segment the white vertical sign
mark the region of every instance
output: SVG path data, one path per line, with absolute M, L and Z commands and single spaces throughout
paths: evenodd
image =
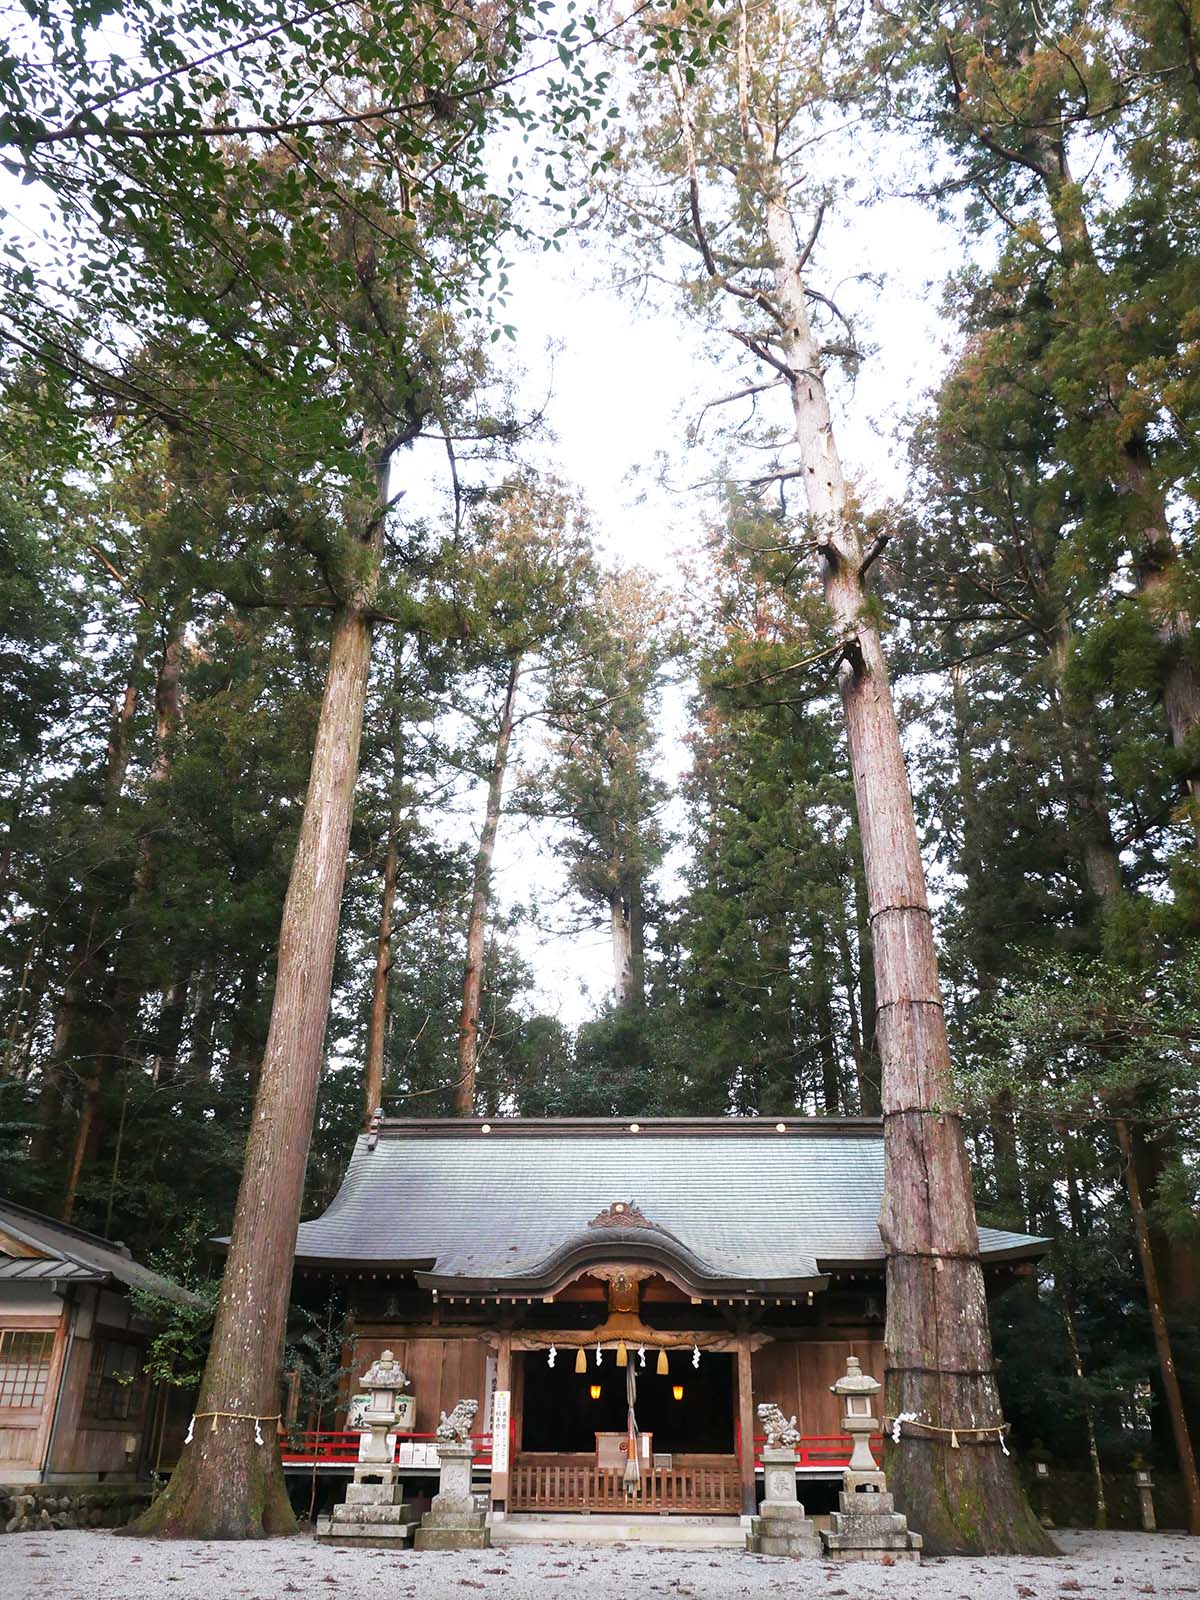
M 498 1380 L 498 1360 L 496 1354 L 490 1354 L 486 1357 L 485 1372 L 485 1380 L 483 1400 L 483 1411 L 484 1419 L 490 1418 L 493 1411 L 493 1402 Z
M 493 1396 L 492 1417 L 492 1475 L 508 1472 L 509 1461 L 510 1390 L 496 1389 Z

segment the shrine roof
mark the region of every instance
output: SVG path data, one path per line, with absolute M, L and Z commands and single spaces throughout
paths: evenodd
M 181 1304 L 200 1305 L 198 1296 L 134 1261 L 125 1247 L 100 1236 L 50 1218 L 6 1199 L 0 1199 L 0 1281 L 48 1284 L 118 1284 L 126 1288 L 144 1291 Z
M 880 1267 L 885 1257 L 878 1227 L 883 1180 L 882 1127 L 877 1118 L 380 1120 L 373 1132 L 359 1136 L 342 1188 L 323 1215 L 300 1225 L 295 1255 L 302 1263 L 411 1270 L 425 1287 L 525 1294 L 551 1291 L 590 1258 L 665 1262 L 695 1293 L 772 1292 L 822 1287 L 830 1270 Z M 1034 1257 L 1045 1248 L 1045 1240 L 984 1228 L 979 1231 L 985 1263 Z

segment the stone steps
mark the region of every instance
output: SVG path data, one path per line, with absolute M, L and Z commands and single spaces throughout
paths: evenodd
M 739 1547 L 745 1542 L 741 1517 L 632 1516 L 593 1514 L 515 1513 L 493 1523 L 491 1528 L 493 1545 L 545 1543 L 591 1545 L 639 1544 L 668 1549 Z

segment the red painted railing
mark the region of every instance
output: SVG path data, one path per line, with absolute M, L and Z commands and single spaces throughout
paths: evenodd
M 840 1470 L 848 1466 L 854 1443 L 849 1435 L 802 1435 L 796 1450 L 797 1468 Z M 882 1463 L 883 1451 L 883 1435 L 872 1435 L 869 1445 L 877 1463 Z M 755 1466 L 761 1469 L 762 1463 L 761 1451 L 767 1435 L 754 1435 Z M 741 1434 L 739 1425 L 735 1445 L 737 1457 L 741 1460 Z
M 356 1431 L 320 1430 L 293 1431 L 281 1438 L 281 1457 L 286 1465 L 319 1465 L 353 1467 L 358 1464 L 360 1433 Z M 492 1457 L 492 1438 L 490 1433 L 470 1435 L 474 1447 L 473 1466 L 490 1466 Z M 396 1460 L 403 1442 L 434 1443 L 435 1433 L 410 1432 L 396 1436 Z

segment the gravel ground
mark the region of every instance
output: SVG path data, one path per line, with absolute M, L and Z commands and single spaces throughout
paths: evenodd
M 279 1600 L 294 1594 L 321 1600 L 463 1600 L 466 1590 L 488 1590 L 506 1600 L 599 1600 L 602 1596 L 663 1595 L 674 1600 L 733 1600 L 745 1596 L 845 1597 L 852 1600 L 1134 1600 L 1138 1596 L 1200 1595 L 1200 1542 L 1179 1534 L 1060 1532 L 1061 1559 L 969 1558 L 927 1562 L 921 1567 L 834 1566 L 821 1561 L 751 1557 L 733 1549 L 662 1551 L 649 1546 L 581 1547 L 520 1546 L 473 1553 L 343 1552 L 314 1544 L 310 1539 L 240 1544 L 131 1540 L 103 1532 L 70 1531 L 0 1537 L 0 1596 L 5 1600 Z

